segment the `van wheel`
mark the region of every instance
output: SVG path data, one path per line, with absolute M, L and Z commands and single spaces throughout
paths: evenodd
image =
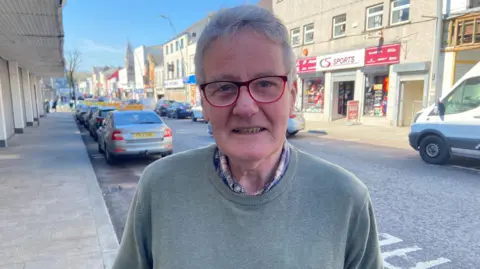
M 101 146 L 99 142 L 98 145 L 98 152 L 102 154 L 104 153 L 104 151 Z
M 429 164 L 441 165 L 445 164 L 450 160 L 451 156 L 450 148 L 444 140 L 438 136 L 432 135 L 424 138 L 420 141 L 420 145 L 419 152 L 421 157 L 423 161 Z

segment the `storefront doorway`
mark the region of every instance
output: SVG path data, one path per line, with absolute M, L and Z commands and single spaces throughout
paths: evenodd
M 353 100 L 354 100 L 355 85 L 355 81 L 346 81 L 342 82 L 334 82 L 333 101 L 333 114 L 332 112 L 333 119 L 337 119 L 346 117 L 347 113 L 347 102 Z
M 401 91 L 400 96 L 402 105 L 401 110 L 399 125 L 402 126 L 410 126 L 415 114 L 422 109 L 423 100 L 424 92 L 424 80 L 415 80 L 413 81 L 405 81 L 401 82 Z

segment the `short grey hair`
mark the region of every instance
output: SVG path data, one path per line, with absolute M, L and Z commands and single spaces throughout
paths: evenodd
M 273 14 L 269 10 L 253 5 L 243 5 L 235 7 L 221 10 L 213 15 L 200 36 L 197 42 L 195 57 L 195 72 L 196 80 L 198 85 L 205 83 L 205 74 L 203 66 L 205 54 L 213 42 L 219 38 L 233 35 L 244 30 L 252 30 L 258 33 L 263 34 L 272 41 L 279 44 L 283 48 L 284 62 L 288 72 L 288 80 L 291 85 L 296 79 L 296 58 L 289 41 L 289 36 L 288 31 L 281 21 Z

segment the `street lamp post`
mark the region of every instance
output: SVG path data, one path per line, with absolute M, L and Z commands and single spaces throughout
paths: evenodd
M 177 37 L 177 32 L 175 27 L 170 17 L 166 15 L 160 15 L 160 17 L 167 20 L 170 26 L 171 27 L 175 37 Z M 180 48 L 180 52 L 182 64 L 182 71 L 183 69 L 182 76 L 182 80 L 184 79 L 183 76 L 187 71 L 187 68 L 183 53 L 183 48 Z M 188 98 L 188 92 L 187 87 L 188 86 L 184 85 L 185 99 L 186 101 Z M 188 40 L 185 45 L 187 48 L 188 44 Z M 169 72 L 168 70 L 167 68 L 167 72 Z

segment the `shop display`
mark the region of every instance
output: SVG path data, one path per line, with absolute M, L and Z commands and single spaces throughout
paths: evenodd
M 386 116 L 387 111 L 388 95 L 388 76 L 378 76 L 373 78 L 372 84 L 366 86 L 365 92 L 364 109 L 364 116 L 374 116 L 381 117 Z
M 310 112 L 323 113 L 324 107 L 324 98 L 325 90 L 322 79 L 313 79 L 309 80 L 304 80 L 303 104 L 303 111 Z

